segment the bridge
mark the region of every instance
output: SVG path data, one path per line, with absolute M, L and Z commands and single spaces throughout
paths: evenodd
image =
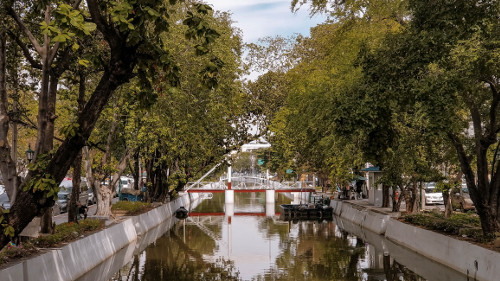
M 225 176 L 220 177 L 218 182 L 202 182 L 202 180 L 214 171 L 219 166 L 224 162 L 221 162 L 216 165 L 198 180 L 192 183 L 188 182 L 185 187 L 181 192 L 194 193 L 210 193 L 225 192 L 225 203 L 232 205 L 234 202 L 234 192 L 266 192 L 266 204 L 270 203 L 274 204 L 275 200 L 275 192 L 281 192 L 292 193 L 296 197 L 300 197 L 300 202 L 304 201 L 306 202 L 310 195 L 315 192 L 314 182 L 312 185 L 301 181 L 289 182 L 279 182 L 271 180 L 268 173 L 266 174 L 258 174 L 254 175 L 240 174 L 237 173 L 233 175 L 231 166 L 229 166 Z
M 235 192 L 264 192 L 268 190 L 273 190 L 276 192 L 315 192 L 315 189 L 312 185 L 312 183 L 299 181 L 289 182 L 288 181 L 280 182 L 271 180 L 266 176 L 262 174 L 258 174 L 256 175 L 240 175 L 229 177 L 221 177 L 218 182 L 204 182 L 200 181 L 187 183 L 185 188 L 183 191 L 190 193 L 201 193 L 205 192 L 212 193 L 224 192 L 227 190 L 232 190 Z

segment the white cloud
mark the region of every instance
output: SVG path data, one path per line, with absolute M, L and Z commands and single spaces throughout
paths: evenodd
M 310 18 L 308 10 L 304 8 L 300 9 L 297 13 L 292 13 L 290 9 L 291 0 L 275 0 L 271 1 L 267 0 L 207 0 L 207 3 L 212 4 L 215 10 L 231 12 L 234 25 L 243 31 L 243 40 L 248 43 L 255 42 L 260 38 L 267 36 L 274 36 L 276 35 L 287 36 L 298 33 L 308 36 L 310 28 L 320 23 L 325 21 L 326 17 L 321 15 Z

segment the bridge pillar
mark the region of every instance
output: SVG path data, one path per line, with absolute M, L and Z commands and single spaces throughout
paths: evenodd
M 300 204 L 301 202 L 301 192 L 292 192 L 293 198 L 292 204 Z
M 275 203 L 273 202 L 266 202 L 265 210 L 267 218 L 268 217 L 273 217 L 275 214 Z
M 226 205 L 228 203 L 234 204 L 234 190 L 225 190 L 225 201 Z
M 266 203 L 273 203 L 274 205 L 275 201 L 275 190 L 267 190 L 265 191 L 266 197 Z
M 227 203 L 226 201 L 225 206 L 225 215 L 228 219 L 229 222 L 231 218 L 233 215 L 234 217 L 234 204 L 232 203 Z

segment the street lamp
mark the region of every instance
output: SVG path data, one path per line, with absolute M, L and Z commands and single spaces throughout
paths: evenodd
M 29 163 L 33 160 L 34 156 L 34 152 L 31 148 L 30 143 L 29 146 L 27 150 L 25 151 L 26 155 L 26 157 Z

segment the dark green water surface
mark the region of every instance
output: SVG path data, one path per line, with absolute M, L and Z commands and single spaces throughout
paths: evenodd
M 105 280 L 155 281 L 166 280 L 323 280 L 468 280 L 458 273 L 392 243 L 381 236 L 363 230 L 347 221 L 337 218 L 327 221 L 309 221 L 291 222 L 280 220 L 278 215 L 266 216 L 265 193 L 235 193 L 235 202 L 233 206 L 224 205 L 224 193 L 218 193 L 206 199 L 193 210 L 190 217 L 184 220 L 176 220 L 157 230 L 159 238 L 144 237 L 145 241 L 139 241 L 134 249 L 123 250 L 123 257 L 114 258 L 119 266 L 111 265 L 96 269 L 94 274 L 104 276 Z M 279 212 L 279 204 L 290 204 L 292 200 L 277 192 L 276 205 L 267 207 Z M 234 214 L 230 217 L 223 213 L 228 208 L 234 208 Z

